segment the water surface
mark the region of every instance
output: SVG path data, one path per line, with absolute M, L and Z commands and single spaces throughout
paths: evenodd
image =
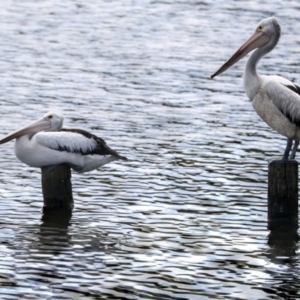
M 1 166 L 0 189 L 1 202 L 0 221 L 0 299 L 254 299 L 299 299 L 299 246 L 291 240 L 281 244 L 269 236 L 267 220 L 267 161 L 283 153 L 286 141 L 259 119 L 243 91 L 242 80 L 245 59 L 214 80 L 208 79 L 251 33 L 261 19 L 276 15 L 282 26 L 282 37 L 276 49 L 261 62 L 259 68 L 264 74 L 279 74 L 300 84 L 299 69 L 299 4 L 294 1 L 237 1 L 159 1 L 142 0 L 128 1 L 84 1 L 29 0 L 18 2 L 10 0 L 2 3 L 0 11 L 1 32 L 0 63 L 1 136 L 40 117 L 51 109 L 64 114 L 66 126 L 86 129 L 104 138 L 110 146 L 129 158 L 129 162 L 111 163 L 100 170 L 81 175 L 74 173 L 72 179 L 75 208 L 72 214 L 44 214 L 39 169 L 30 168 L 17 160 L 13 151 L 13 143 L 2 145 L 0 159 Z

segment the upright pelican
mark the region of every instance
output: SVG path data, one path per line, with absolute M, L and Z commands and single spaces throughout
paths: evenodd
M 0 140 L 1 145 L 15 138 L 15 153 L 19 160 L 32 167 L 36 167 L 40 168 L 46 166 L 52 166 L 63 163 L 67 164 L 76 171 L 80 173 L 94 170 L 112 161 L 120 159 L 127 160 L 127 158 L 118 154 L 117 152 L 108 147 L 104 140 L 86 131 L 79 129 L 62 129 L 64 117 L 57 113 L 49 112 L 40 119 L 31 123 L 24 127 L 7 135 Z
M 280 25 L 274 16 L 263 20 L 258 24 L 256 30 L 244 44 L 230 57 L 228 61 L 224 63 L 218 71 L 211 76 L 212 78 L 224 72 L 251 51 L 257 48 L 252 54 L 247 62 L 244 74 L 244 89 L 254 108 L 258 114 L 268 125 L 287 138 L 287 145 L 282 160 L 294 159 L 300 139 L 300 88 L 290 81 L 282 77 L 276 76 L 267 76 L 258 74 L 256 70 L 256 66 L 259 60 L 266 54 L 273 50 L 279 40 L 281 32 Z M 290 157 L 289 154 L 292 148 L 293 140 L 295 141 Z

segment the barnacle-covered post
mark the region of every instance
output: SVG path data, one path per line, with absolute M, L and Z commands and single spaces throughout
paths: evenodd
M 268 228 L 271 230 L 275 230 L 284 227 L 294 227 L 298 228 L 298 162 L 295 160 L 289 160 L 285 161 L 281 160 L 275 160 L 269 163 L 268 174 Z
M 74 205 L 73 202 L 72 190 L 71 177 L 71 171 L 69 166 L 65 164 L 62 164 L 51 167 L 41 167 L 42 177 L 42 189 L 44 201 L 44 208 L 67 209 L 72 210 Z

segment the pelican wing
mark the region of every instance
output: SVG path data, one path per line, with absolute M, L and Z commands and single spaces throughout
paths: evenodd
M 35 137 L 38 143 L 51 149 L 61 151 L 65 151 L 71 153 L 77 153 L 83 155 L 114 155 L 123 158 L 118 153 L 107 146 L 106 142 L 102 139 L 83 130 L 77 129 L 63 129 L 58 132 L 41 132 L 35 135 Z
M 300 87 L 287 80 L 283 78 L 280 80 L 273 80 L 268 82 L 265 87 L 268 95 L 275 105 L 289 120 L 291 122 L 299 127 L 300 127 Z

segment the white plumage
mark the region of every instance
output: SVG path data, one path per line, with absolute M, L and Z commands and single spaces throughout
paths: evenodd
M 282 135 L 287 137 L 287 144 L 282 160 L 295 159 L 296 152 L 300 139 L 300 88 L 290 81 L 280 76 L 267 76 L 258 74 L 256 70 L 257 62 L 266 54 L 273 50 L 279 40 L 281 32 L 280 26 L 276 18 L 272 17 L 260 22 L 255 31 L 250 37 L 231 57 L 218 71 L 211 76 L 212 78 L 224 72 L 252 50 L 256 49 L 251 55 L 247 62 L 244 74 L 244 89 L 255 110 L 262 119 L 272 128 Z M 292 146 L 294 140 L 295 142 L 291 155 L 289 156 Z
M 92 152 L 97 146 L 96 140 L 87 138 L 81 134 L 73 132 L 59 131 L 61 132 L 41 132 L 37 134 L 35 138 L 37 143 L 42 146 L 47 147 L 54 150 L 57 150 L 61 148 L 65 148 L 74 153 L 79 152 Z
M 68 165 L 78 172 L 82 173 L 96 169 L 112 161 L 120 159 L 127 160 L 126 157 L 121 156 L 115 151 L 108 147 L 104 140 L 83 130 L 77 129 L 62 129 L 63 121 L 63 116 L 59 114 L 50 112 L 40 119 L 14 132 L 9 134 L 0 140 L 0 144 L 5 143 L 15 138 L 15 154 L 21 161 L 32 167 L 40 167 L 51 166 L 64 163 Z

